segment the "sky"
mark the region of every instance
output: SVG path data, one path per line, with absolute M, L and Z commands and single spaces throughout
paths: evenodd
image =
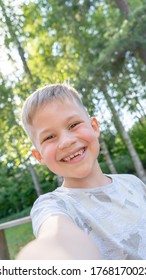
M 12 75 L 14 75 L 14 71 L 16 71 L 16 67 L 18 68 L 21 73 L 22 73 L 22 64 L 19 58 L 16 50 L 13 50 L 12 53 L 13 61 L 14 59 L 15 63 L 9 60 L 8 57 L 7 51 L 5 47 L 4 46 L 3 44 L 0 48 L 0 72 L 2 72 L 4 76 L 7 76 L 5 77 Z M 1 39 L 0 41 L 0 46 L 1 44 Z

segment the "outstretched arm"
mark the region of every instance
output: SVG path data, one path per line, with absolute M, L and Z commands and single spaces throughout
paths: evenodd
M 39 231 L 39 234 L 37 239 L 31 242 L 23 248 L 19 254 L 18 253 L 17 259 L 22 260 L 34 259 L 61 260 L 81 260 L 100 259 L 100 255 L 96 246 L 93 240 L 85 233 L 75 225 L 71 219 L 64 215 L 59 215 L 50 217 L 44 222 Z

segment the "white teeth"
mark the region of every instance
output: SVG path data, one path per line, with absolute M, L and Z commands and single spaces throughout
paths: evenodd
M 72 159 L 77 156 L 83 154 L 84 150 L 85 149 L 81 149 L 78 153 L 77 151 L 76 153 L 65 158 L 63 160 L 67 162 L 68 160 L 69 162 L 71 158 Z

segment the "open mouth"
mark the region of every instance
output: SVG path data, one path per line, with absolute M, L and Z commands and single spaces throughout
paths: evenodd
M 84 155 L 85 149 L 85 148 L 86 147 L 82 148 L 77 152 L 69 156 L 62 159 L 63 162 L 69 162 L 75 158 L 80 157 L 83 153 Z

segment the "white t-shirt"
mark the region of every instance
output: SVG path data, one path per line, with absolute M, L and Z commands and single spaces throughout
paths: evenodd
M 81 188 L 70 188 L 58 187 L 55 191 L 40 196 L 34 204 L 31 213 L 34 234 L 37 238 L 38 231 L 42 223 L 50 216 L 58 214 L 64 214 L 71 218 L 76 225 L 93 238 L 104 259 L 110 260 L 126 259 L 130 260 L 135 259 L 146 259 L 146 186 L 135 175 L 121 175 L 113 174 L 108 176 L 112 177 L 112 182 L 108 185 L 100 187 L 80 189 Z

